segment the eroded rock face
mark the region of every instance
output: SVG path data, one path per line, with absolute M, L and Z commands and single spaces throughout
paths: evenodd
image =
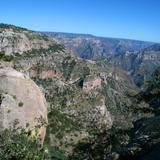
M 57 76 L 56 71 L 52 70 L 49 70 L 43 71 L 39 73 L 35 72 L 37 71 L 32 70 L 29 72 L 29 76 L 32 77 L 38 77 L 42 79 L 52 78 Z
M 84 83 L 83 90 L 86 92 L 88 92 L 95 88 L 100 88 L 101 86 L 101 79 L 98 77 L 94 79 L 91 79 L 91 80 Z
M 101 126 L 106 125 L 106 128 L 111 128 L 113 124 L 113 122 L 111 114 L 107 109 L 106 105 L 105 104 L 105 100 L 103 99 L 101 99 L 101 105 L 96 106 L 96 108 L 98 115 L 97 113 L 98 117 L 97 115 L 98 121 L 97 126 L 103 127 Z
M 16 53 L 22 54 L 23 52 L 28 51 L 33 49 L 48 48 L 52 41 L 46 41 L 40 37 L 40 33 L 38 36 L 38 33 L 26 31 L 16 32 L 11 29 L 4 29 L 0 34 L 0 52 L 5 52 L 5 54 L 10 55 Z
M 43 95 L 38 86 L 28 77 L 21 73 L 16 71 L 16 70 L 9 68 L 3 68 L 5 69 L 0 69 L 0 129 L 19 127 L 24 128 L 28 130 L 35 131 L 36 128 L 41 139 L 41 142 L 43 142 L 45 135 L 46 130 L 45 126 L 47 122 L 47 108 L 44 96 Z

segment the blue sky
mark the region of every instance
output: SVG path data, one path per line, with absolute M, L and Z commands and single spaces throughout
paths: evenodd
M 110 37 L 125 38 L 160 42 L 160 0 L 1 0 L 0 5 L 0 22 L 12 24 L 20 26 L 39 31 L 54 31 L 63 32 L 80 33 L 84 33 L 91 34 L 99 36 Z

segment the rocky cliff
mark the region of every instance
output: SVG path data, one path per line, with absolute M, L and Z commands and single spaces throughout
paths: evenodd
M 134 127 L 130 131 L 130 140 L 128 144 L 123 146 L 121 149 L 117 150 L 118 153 L 115 153 L 109 154 L 107 159 L 112 160 L 122 160 L 120 159 L 127 160 L 133 159 L 138 160 L 148 160 L 152 159 L 155 160 L 159 160 L 160 158 L 160 130 L 159 120 L 160 120 L 160 92 L 160 68 L 157 68 L 153 73 L 151 76 L 151 80 L 146 84 L 145 85 L 145 90 L 144 90 L 137 95 L 139 100 L 140 101 L 145 100 L 150 106 L 150 111 L 154 113 L 154 116 L 150 118 L 143 118 L 134 122 Z
M 158 46 L 160 46 L 159 44 L 157 44 L 152 46 L 151 46 L 141 51 L 137 52 L 127 52 L 123 54 L 116 56 L 111 57 L 108 61 L 111 64 L 115 66 L 120 67 L 128 72 L 132 77 L 136 85 L 142 88 L 145 83 L 151 79 L 151 76 L 154 71 L 160 66 L 160 50 Z
M 22 54 L 23 52 L 28 51 L 33 49 L 48 48 L 49 46 L 52 42 L 52 40 L 47 37 L 29 30 L 23 28 L 17 27 L 10 25 L 0 24 L 0 52 L 4 52 L 3 51 L 8 55 L 16 53 Z
M 9 68 L 3 68 L 5 69 L 0 69 L 0 121 L 0 129 L 2 130 L 7 128 L 11 128 L 16 129 L 16 128 L 25 129 L 29 131 L 31 131 L 32 135 L 37 129 L 38 135 L 36 136 L 40 136 L 41 142 L 43 143 L 45 135 L 47 122 L 47 107 L 45 99 L 42 93 L 37 85 L 28 77 L 21 73 L 16 71 L 16 70 Z

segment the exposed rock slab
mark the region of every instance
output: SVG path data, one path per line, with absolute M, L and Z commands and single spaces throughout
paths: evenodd
M 45 125 L 47 122 L 47 111 L 46 102 L 44 97 L 41 91 L 37 85 L 28 77 L 21 73 L 16 71 L 16 70 L 10 68 L 6 68 L 4 69 L 0 69 L 0 93 L 1 97 L 0 110 L 0 128 L 3 129 L 8 128 L 19 127 L 29 129 L 33 131 L 37 126 L 38 128 L 38 133 L 43 141 L 45 134 L 46 130 Z

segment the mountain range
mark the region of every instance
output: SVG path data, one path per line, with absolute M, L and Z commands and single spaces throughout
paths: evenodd
M 146 42 L 142 41 L 125 39 L 115 38 L 111 38 L 99 37 L 91 35 L 66 33 L 50 32 L 45 32 L 45 34 L 53 37 L 57 39 L 59 43 L 63 44 L 65 47 L 69 49 L 79 57 L 82 58 L 86 59 L 90 59 L 94 60 L 100 58 L 106 58 L 111 55 L 118 55 L 123 53 L 127 51 L 139 51 L 148 47 L 155 43 L 151 42 Z
M 55 38 L 59 43 L 63 45 L 70 50 L 77 56 L 84 59 L 88 59 L 98 61 L 105 61 L 109 62 L 112 66 L 116 67 L 120 67 L 121 69 L 126 70 L 129 75 L 131 75 L 132 78 L 135 84 L 139 87 L 143 87 L 143 84 L 151 78 L 150 76 L 153 72 L 160 64 L 160 44 L 151 42 L 146 42 L 142 41 L 112 38 L 96 37 L 96 36 L 80 34 L 61 33 L 51 32 L 44 33 Z

